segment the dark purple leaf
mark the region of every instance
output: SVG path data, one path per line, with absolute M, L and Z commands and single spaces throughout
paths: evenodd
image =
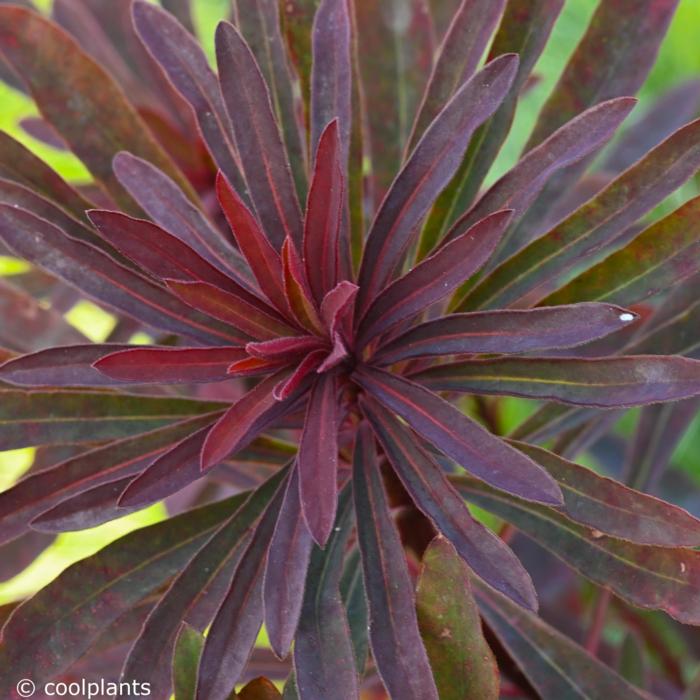
M 125 152 L 116 154 L 113 163 L 114 172 L 122 184 L 143 209 L 157 224 L 189 246 L 225 274 L 235 274 L 238 282 L 245 285 L 249 275 L 243 260 L 236 250 L 212 225 L 204 216 L 200 210 L 191 203 L 178 186 L 164 173 L 148 162 Z
M 280 10 L 278 0 L 234 0 L 233 4 L 237 27 L 252 50 L 270 92 L 271 101 L 282 133 L 285 149 L 300 199 L 304 198 L 308 186 L 307 179 L 306 145 L 301 126 L 299 108 L 295 97 L 296 77 L 288 60 L 280 25 Z
M 506 55 L 494 60 L 470 80 L 462 86 L 431 125 L 393 183 L 376 216 L 368 235 L 359 276 L 358 312 L 363 313 L 391 276 L 412 239 L 418 224 L 436 197 L 455 173 L 474 130 L 495 111 L 509 89 L 517 69 L 517 55 Z
M 386 407 L 398 414 L 420 435 L 473 474 L 496 487 L 536 501 L 558 505 L 563 501 L 559 488 L 543 469 L 474 422 L 449 403 L 421 386 L 405 379 L 380 370 L 361 367 L 354 374 L 352 379 Z
M 434 391 L 451 391 L 490 394 L 501 394 L 551 400 L 584 406 L 612 408 L 678 400 L 700 394 L 700 361 L 680 357 L 629 356 L 594 359 L 562 358 L 540 359 L 515 358 L 459 362 L 433 367 L 412 377 Z
M 353 488 L 359 544 L 370 615 L 370 642 L 377 669 L 390 696 L 408 700 L 439 700 L 426 652 L 419 634 L 413 587 L 406 564 L 404 551 L 396 527 L 391 518 L 370 431 L 363 425 L 358 433 L 353 470 Z
M 413 149 L 424 132 L 446 103 L 463 83 L 473 75 L 482 57 L 506 4 L 506 0 L 463 0 L 450 16 L 450 23 L 443 40 L 421 104 L 419 108 L 408 145 L 408 151 Z
M 513 304 L 525 296 L 545 293 L 551 281 L 601 250 L 636 221 L 684 183 L 700 166 L 700 119 L 679 130 L 611 183 L 601 192 L 566 218 L 545 235 L 537 239 L 497 267 L 472 290 L 460 306 L 460 310 L 479 308 L 497 308 Z
M 123 679 L 152 683 L 153 695 L 157 697 L 159 693 L 167 695 L 169 688 L 169 665 L 179 627 L 181 621 L 196 617 L 197 608 L 206 598 L 213 595 L 214 601 L 208 601 L 206 607 L 210 608 L 212 602 L 217 607 L 224 596 L 234 572 L 247 545 L 256 522 L 279 486 L 288 470 L 282 469 L 252 494 L 243 494 L 237 502 L 237 507 L 231 508 L 230 515 L 196 553 L 178 575 L 150 614 L 130 652 L 122 675 Z M 190 622 L 200 630 L 207 626 L 214 612 L 198 623 Z
M 298 465 L 295 465 L 289 479 L 285 496 L 270 545 L 264 577 L 264 619 L 271 646 L 278 658 L 283 658 L 287 655 L 297 628 L 304 598 L 304 586 L 307 575 L 307 568 L 313 545 L 313 541 L 303 517 L 299 492 Z
M 176 20 L 168 13 L 151 4 L 138 1 L 133 6 L 134 25 L 145 46 L 158 63 L 184 99 L 188 101 L 195 113 L 200 132 L 216 164 L 237 187 L 241 188 L 243 184 L 235 148 L 228 134 L 228 119 L 216 76 L 210 67 L 207 58 L 195 38 Z
M 294 644 L 294 666 L 296 674 L 296 683 L 300 699 L 344 700 L 358 697 L 358 678 L 348 622 L 340 591 L 343 558 L 353 523 L 352 490 L 349 484 L 343 491 L 339 499 L 338 514 L 332 534 L 323 550 L 316 546 L 310 560 L 299 625 Z
M 512 212 L 508 210 L 492 214 L 475 224 L 463 227 L 459 222 L 460 235 L 441 249 L 383 290 L 371 304 L 359 325 L 356 341 L 357 348 L 361 348 L 378 334 L 387 331 L 400 322 L 414 316 L 449 294 L 479 269 L 489 258 L 497 246 L 511 218 Z
M 181 569 L 218 525 L 227 518 L 243 497 L 236 496 L 231 499 L 201 508 L 136 531 L 107 546 L 98 553 L 71 566 L 41 591 L 17 608 L 4 627 L 0 650 L 3 672 L 0 682 L 0 690 L 5 698 L 15 698 L 19 679 L 32 678 L 37 685 L 51 680 L 86 652 L 105 629 L 123 614 L 165 583 Z
M 217 27 L 217 58 L 222 92 L 240 156 L 242 168 L 256 212 L 266 234 L 276 248 L 280 248 L 288 235 L 299 245 L 302 239 L 302 223 L 301 214 L 282 140 L 271 106 L 269 92 L 253 54 L 236 28 L 224 22 Z
M 407 331 L 380 348 L 376 360 L 388 364 L 413 357 L 473 353 L 498 353 L 506 354 L 574 347 L 618 331 L 637 319 L 637 315 L 617 306 L 598 303 L 583 303 L 566 306 L 553 306 L 527 310 L 478 312 L 450 315 L 426 322 Z
M 273 535 L 278 514 L 283 501 L 285 490 L 283 485 L 278 488 L 261 517 L 235 571 L 229 588 L 218 610 L 210 628 L 202 654 L 198 675 L 197 700 L 227 700 L 239 680 L 252 649 L 263 621 L 263 577 L 268 548 Z
M 3 545 L 0 549 L 0 583 L 4 583 L 23 572 L 43 552 L 54 542 L 55 538 L 42 533 L 30 531 L 10 542 Z M 0 627 L 5 620 L 0 619 Z
M 0 541 L 7 541 L 21 534 L 34 518 L 62 501 L 82 492 L 126 476 L 134 476 L 141 472 L 153 458 L 174 443 L 212 421 L 215 416 L 204 416 L 184 421 L 140 435 L 107 444 L 67 459 L 39 472 L 30 474 L 11 488 L 0 494 Z
M 337 503 L 338 431 L 338 393 L 336 376 L 326 373 L 318 377 L 311 392 L 299 448 L 297 467 L 299 471 L 299 492 L 304 518 L 315 541 L 321 546 L 325 545 L 331 531 L 335 519 Z
M 196 197 L 189 184 L 166 153 L 153 138 L 150 131 L 107 72 L 84 52 L 72 38 L 44 17 L 21 7 L 0 7 L 0 50 L 4 58 L 21 77 L 37 103 L 42 116 L 54 126 L 92 173 L 127 209 L 132 206 L 112 172 L 111 160 L 118 151 L 127 150 L 150 161 L 174 177 L 190 196 Z
M 0 204 L 0 236 L 16 253 L 56 275 L 98 300 L 148 324 L 214 344 L 236 342 L 238 338 L 226 331 L 224 326 L 213 320 L 192 312 L 190 308 L 153 282 L 113 261 L 104 253 L 90 245 L 71 238 L 55 226 L 24 210 Z
M 416 505 L 452 543 L 471 569 L 487 583 L 512 599 L 520 605 L 533 610 L 537 609 L 537 597 L 529 575 L 517 558 L 503 541 L 471 516 L 463 500 L 448 482 L 442 470 L 423 449 L 408 429 L 374 402 L 363 401 L 361 405 L 383 450 L 395 472 Z
M 480 610 L 490 628 L 541 696 L 555 698 L 617 698 L 621 700 L 650 700 L 650 696 L 633 687 L 611 669 L 561 633 L 533 614 L 519 608 L 503 597 L 488 592 L 480 585 L 477 597 Z

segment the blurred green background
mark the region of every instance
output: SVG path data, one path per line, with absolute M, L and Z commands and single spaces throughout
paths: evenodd
M 568 57 L 575 47 L 597 4 L 597 0 L 567 0 L 564 10 L 555 27 L 551 40 L 536 69 L 541 81 L 522 99 L 513 130 L 490 176 L 491 181 L 514 164 L 530 132 L 540 107 L 555 83 Z M 154 507 L 92 530 L 61 535 L 25 572 L 0 587 L 0 604 L 25 596 L 44 585 L 71 563 L 92 553 L 131 529 L 153 522 L 165 516 L 163 506 Z M 635 120 L 659 96 L 675 85 L 689 78 L 700 77 L 700 0 L 682 0 L 655 67 L 640 93 L 640 103 L 629 120 Z M 37 114 L 29 98 L 0 85 L 0 128 L 9 132 L 57 169 L 66 178 L 75 182 L 85 182 L 90 179 L 83 166 L 70 154 L 54 150 L 29 137 L 17 125 L 22 118 Z M 93 340 L 101 342 L 114 325 L 112 317 L 88 302 L 81 302 L 68 312 L 67 318 Z M 195 23 L 209 55 L 213 54 L 213 32 L 216 22 L 227 15 L 230 0 L 194 0 Z M 8 487 L 32 464 L 33 450 L 0 452 L 0 491 Z M 700 421 L 696 419 L 673 457 L 675 465 L 690 472 L 698 470 L 697 456 L 700 452 Z M 512 424 L 520 420 L 532 407 L 526 402 L 511 399 L 506 406 L 506 420 Z M 11 276 L 25 269 L 24 263 L 0 256 L 0 275 Z M 631 411 L 618 429 L 628 432 L 632 429 L 635 414 Z M 43 10 L 50 10 L 50 0 L 35 0 Z M 689 193 L 683 189 L 675 199 L 685 199 Z

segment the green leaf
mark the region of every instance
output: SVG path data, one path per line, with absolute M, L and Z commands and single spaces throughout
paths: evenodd
M 478 609 L 472 595 L 468 568 L 449 542 L 439 535 L 429 546 L 423 556 L 423 564 L 417 586 L 416 600 L 419 628 L 431 665 L 441 700 L 497 700 L 499 696 L 499 675 L 496 661 L 491 650 L 483 637 Z
M 196 680 L 199 661 L 204 643 L 204 636 L 185 622 L 182 622 L 175 647 L 173 659 L 173 681 L 175 700 L 195 700 Z

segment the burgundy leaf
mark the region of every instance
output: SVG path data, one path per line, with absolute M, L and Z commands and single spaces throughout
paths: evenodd
M 343 491 L 339 499 L 338 514 L 332 533 L 324 549 L 315 546 L 309 565 L 300 619 L 294 642 L 294 665 L 299 698 L 322 698 L 326 700 L 343 700 L 358 698 L 358 679 L 348 621 L 340 590 L 340 581 L 343 570 L 342 564 L 353 522 L 353 514 L 351 489 L 349 484 Z
M 312 536 L 320 546 L 324 546 L 332 529 L 337 507 L 338 429 L 338 390 L 336 377 L 331 374 L 324 374 L 319 376 L 312 388 L 300 443 L 297 464 L 299 475 L 299 492 L 303 515 Z
M 295 331 L 283 321 L 276 312 L 241 287 L 234 294 L 209 283 L 201 281 L 187 282 L 169 279 L 166 284 L 170 290 L 191 307 L 233 326 L 251 338 L 264 339 L 274 338 L 279 335 L 289 335 Z
M 492 214 L 475 224 L 470 226 L 451 242 L 383 290 L 370 305 L 359 326 L 356 344 L 360 349 L 377 334 L 387 331 L 398 323 L 419 313 L 452 292 L 486 262 L 497 246 L 511 218 L 512 212 L 508 210 Z
M 539 359 L 514 358 L 460 362 L 433 367 L 418 374 L 413 377 L 434 391 L 451 391 L 488 394 L 502 394 L 552 400 L 584 406 L 611 408 L 678 400 L 700 394 L 700 361 L 680 357 L 628 356 L 593 359 L 563 358 Z
M 280 510 L 274 534 L 270 544 L 264 578 L 264 619 L 271 646 L 277 656 L 283 658 L 287 655 L 296 631 L 304 597 L 304 587 L 313 541 L 303 517 L 299 492 L 298 465 L 295 465 L 289 479 L 283 504 Z
M 263 615 L 263 598 L 262 593 L 264 569 L 269 545 L 274 533 L 278 513 L 283 501 L 285 489 L 280 486 L 262 515 L 234 573 L 230 586 L 214 618 L 205 643 L 200 663 L 197 684 L 197 700 L 227 700 L 239 680 L 261 627 Z
M 216 164 L 237 187 L 242 187 L 243 181 L 238 164 L 235 148 L 228 135 L 228 119 L 216 76 L 210 67 L 207 58 L 196 40 L 172 15 L 149 3 L 138 1 L 133 4 L 132 10 L 135 29 L 147 48 L 180 93 L 189 103 L 194 111 L 201 134 Z
M 474 422 L 449 403 L 421 386 L 405 379 L 380 370 L 360 366 L 353 375 L 353 379 L 382 404 L 399 415 L 420 435 L 477 477 L 496 487 L 536 501 L 558 505 L 562 502 L 561 492 L 556 484 L 543 469 Z
M 362 314 L 390 277 L 400 261 L 414 234 L 416 227 L 436 197 L 458 168 L 473 131 L 495 111 L 509 89 L 517 69 L 517 55 L 505 55 L 493 61 L 461 87 L 426 132 L 390 188 L 376 216 L 368 235 L 359 276 L 358 310 Z
M 204 444 L 201 455 L 201 466 L 203 470 L 208 470 L 224 459 L 247 445 L 273 422 L 282 417 L 292 408 L 297 397 L 293 396 L 285 400 L 277 400 L 272 394 L 272 390 L 285 374 L 284 370 L 263 380 L 229 408 L 212 429 Z
M 0 135 L 0 177 L 20 184 L 36 192 L 64 209 L 77 218 L 82 218 L 84 211 L 92 207 L 92 203 L 86 199 L 70 185 L 55 171 L 18 141 L 3 131 Z
M 463 500 L 448 482 L 441 469 L 422 448 L 411 432 L 374 402 L 364 400 L 361 405 L 384 452 L 397 475 L 417 506 L 453 544 L 459 554 L 479 577 L 520 605 L 533 610 L 537 610 L 537 597 L 529 575 L 517 558 L 503 541 L 471 516 Z
M 358 290 L 358 286 L 348 281 L 342 281 L 326 294 L 321 304 L 321 316 L 326 325 L 330 330 L 331 336 L 341 332 L 350 338 L 355 301 Z
M 58 228 L 26 211 L 7 205 L 0 204 L 0 237 L 18 254 L 63 279 L 96 299 L 148 324 L 210 343 L 219 344 L 223 341 L 236 342 L 238 338 L 212 319 L 196 314 L 161 287 L 114 261 L 96 248 L 68 237 Z
M 195 280 L 203 279 L 222 288 L 237 293 L 242 289 L 231 277 L 221 272 L 187 245 L 155 224 L 116 212 L 99 210 L 90 210 L 87 215 L 106 240 L 124 255 L 152 275 L 160 279 Z M 249 295 L 244 289 L 243 294 Z
M 318 144 L 312 182 L 308 199 L 304 230 L 304 263 L 310 286 L 317 303 L 321 303 L 326 293 L 335 287 L 339 273 L 339 263 L 340 229 L 344 212 L 344 188 L 342 164 L 340 152 L 341 145 L 338 136 L 339 123 L 337 119 L 329 123 L 321 135 Z M 338 4 L 345 5 L 342 0 Z
M 73 39 L 46 18 L 21 7 L 0 7 L 0 50 L 8 63 L 22 78 L 35 100 L 43 117 L 53 125 L 91 172 L 127 209 L 132 206 L 112 172 L 111 161 L 117 151 L 127 150 L 154 163 L 174 177 L 190 196 L 196 197 L 188 182 L 152 136 L 150 131 L 107 72 L 83 51 Z
M 281 401 L 285 400 L 300 387 L 303 382 L 308 378 L 310 374 L 320 369 L 323 363 L 328 356 L 327 351 L 325 349 L 313 351 L 306 356 L 288 378 L 280 380 L 273 390 L 273 394 L 276 400 Z
M 207 626 L 214 612 L 195 623 L 193 618 L 198 617 L 197 608 L 208 598 L 213 597 L 205 607 L 210 608 L 212 601 L 217 608 L 226 592 L 234 572 L 247 545 L 255 524 L 282 481 L 288 470 L 282 469 L 254 492 L 243 494 L 237 498 L 237 505 L 231 508 L 227 518 L 178 574 L 147 619 L 130 652 L 122 674 L 123 680 L 136 680 L 140 683 L 153 682 L 152 694 L 157 697 L 169 694 L 170 673 L 162 674 L 163 668 L 168 671 L 177 633 L 181 620 L 191 620 L 194 626 L 201 629 Z
M 536 309 L 517 311 L 491 311 L 449 315 L 417 326 L 390 341 L 379 350 L 377 360 L 387 364 L 414 357 L 471 353 L 519 353 L 542 349 L 568 348 L 583 344 L 621 330 L 637 319 L 637 315 L 620 307 L 599 303 L 583 303 L 566 306 L 541 307 Z
M 219 202 L 235 238 L 243 255 L 246 259 L 261 289 L 270 301 L 280 312 L 285 313 L 288 307 L 284 289 L 281 259 L 261 229 L 255 218 L 225 177 L 219 172 L 216 181 L 216 189 Z
M 405 556 L 396 527 L 390 516 L 371 436 L 366 426 L 362 426 L 358 434 L 353 469 L 353 487 L 359 544 L 370 615 L 370 642 L 378 671 L 390 696 L 408 700 L 439 700 L 425 649 L 420 637 L 415 608 L 413 585 L 409 577 Z
M 95 448 L 25 477 L 11 488 L 0 494 L 0 541 L 6 541 L 18 536 L 36 516 L 74 495 L 125 476 L 134 476 L 141 472 L 153 458 L 174 443 L 212 421 L 216 416 L 204 416 L 183 421 L 140 435 L 109 443 L 105 446 Z
M 314 152 L 320 149 L 321 136 L 330 122 L 337 119 L 337 133 L 339 152 L 337 159 L 341 172 L 345 171 L 348 161 L 352 120 L 352 103 L 351 22 L 348 3 L 343 0 L 320 0 L 314 18 L 312 40 L 313 60 L 311 82 L 311 147 Z
M 0 548 L 0 583 L 4 584 L 22 572 L 37 559 L 39 555 L 47 549 L 56 539 L 43 533 L 29 531 L 11 542 L 4 545 Z M 0 611 L 0 627 L 4 622 L 3 616 Z
M 479 308 L 496 308 L 512 304 L 527 295 L 541 295 L 551 281 L 576 265 L 594 255 L 636 221 L 684 183 L 700 166 L 700 119 L 680 129 L 612 182 L 607 187 L 540 238 L 535 240 L 489 273 L 466 297 L 459 310 Z
M 269 374 L 290 365 L 288 358 L 269 359 L 250 356 L 230 364 L 227 370 L 228 377 L 240 377 L 259 376 Z
M 450 23 L 440 47 L 438 55 L 413 126 L 411 137 L 407 143 L 409 152 L 416 146 L 417 142 L 444 105 L 461 85 L 473 75 L 483 55 L 488 43 L 506 4 L 505 0 L 462 0 L 459 6 L 450 13 Z
M 253 3 L 246 0 L 234 0 L 235 22 L 254 54 L 269 90 L 271 100 L 282 134 L 286 153 L 289 158 L 291 169 L 299 196 L 304 197 L 308 186 L 307 179 L 306 144 L 302 132 L 299 109 L 294 92 L 296 78 L 291 67 L 283 40 L 280 23 L 280 9 L 278 0 L 257 0 Z
M 122 184 L 154 222 L 189 246 L 225 274 L 234 275 L 238 282 L 245 285 L 249 275 L 244 261 L 236 250 L 207 220 L 199 209 L 192 204 L 177 185 L 164 173 L 148 162 L 125 152 L 116 154 L 113 163 L 114 172 Z
M 246 352 L 254 357 L 269 360 L 282 360 L 299 355 L 305 355 L 311 351 L 317 350 L 324 346 L 324 341 L 316 336 L 303 335 L 299 336 L 276 338 L 268 341 L 248 343 L 245 347 Z
M 195 510 L 128 534 L 95 554 L 71 566 L 38 593 L 18 607 L 4 627 L 0 651 L 3 673 L 0 679 L 0 691 L 3 697 L 16 698 L 17 683 L 24 678 L 33 678 L 38 685 L 51 680 L 89 650 L 101 633 L 123 614 L 165 583 L 180 570 L 202 545 L 213 530 L 230 515 L 241 496 Z
M 233 361 L 247 356 L 246 351 L 240 347 L 194 348 L 179 347 L 175 348 L 167 347 L 131 348 L 104 355 L 92 365 L 101 373 L 118 381 L 136 383 L 183 383 L 221 381 L 228 378 L 227 369 Z
M 266 234 L 278 250 L 288 235 L 299 245 L 302 240 L 302 223 L 301 214 L 282 140 L 271 106 L 269 92 L 252 52 L 236 28 L 222 21 L 216 29 L 217 58 L 222 92 L 240 156 L 243 171 L 256 212 Z

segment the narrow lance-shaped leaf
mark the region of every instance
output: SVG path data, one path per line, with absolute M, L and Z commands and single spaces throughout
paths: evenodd
M 202 416 L 197 418 L 186 420 L 140 435 L 109 443 L 105 446 L 98 447 L 69 458 L 39 472 L 30 474 L 13 486 L 0 494 L 1 517 L 0 542 L 11 540 L 26 530 L 29 522 L 58 503 L 84 491 L 126 476 L 132 476 L 140 473 L 151 460 L 174 443 L 211 422 L 216 416 Z
M 456 171 L 473 131 L 498 108 L 512 82 L 519 62 L 516 55 L 504 55 L 493 61 L 461 87 L 426 132 L 392 185 L 378 212 L 368 235 L 359 275 L 358 312 L 363 313 L 390 277 L 399 263 L 414 234 L 416 227 L 436 197 Z
M 693 549 L 670 548 L 640 545 L 606 536 L 598 530 L 579 525 L 556 511 L 497 492 L 464 477 L 456 477 L 453 482 L 468 501 L 472 502 L 502 518 L 549 550 L 583 576 L 604 587 L 608 588 L 628 602 L 639 607 L 663 610 L 681 623 L 697 625 L 700 620 L 698 589 L 700 585 L 700 552 Z
M 288 374 L 283 370 L 263 380 L 230 407 L 217 423 L 207 437 L 202 450 L 201 461 L 202 469 L 207 470 L 248 444 L 272 423 L 280 418 L 291 409 L 296 399 L 295 395 L 288 399 L 279 401 L 272 395 L 273 387 Z
M 649 356 L 627 356 L 595 359 L 561 358 L 541 359 L 515 358 L 458 362 L 437 366 L 418 373 L 412 378 L 434 391 L 453 391 L 470 393 L 501 394 L 551 400 L 584 406 L 612 408 L 678 400 L 700 394 L 700 361 L 676 356 L 665 357 Z
M 565 124 L 540 145 L 529 152 L 482 196 L 470 211 L 469 221 L 475 222 L 494 210 L 507 208 L 514 209 L 514 223 L 519 220 L 545 185 L 556 172 L 599 150 L 611 137 L 636 104 L 635 98 L 621 97 L 596 105 Z M 519 247 L 520 241 L 512 234 L 503 240 L 496 257 L 501 259 Z
M 212 532 L 246 496 L 240 495 L 135 531 L 118 540 L 94 555 L 71 566 L 41 591 L 17 608 L 4 627 L 0 649 L 3 671 L 0 688 L 4 697 L 12 698 L 19 680 L 31 677 L 37 684 L 49 681 L 79 658 L 111 623 L 178 572 Z
M 413 435 L 394 418 L 375 403 L 366 400 L 361 403 L 363 412 L 370 422 L 374 433 L 395 472 L 416 505 L 452 543 L 471 569 L 486 582 L 521 605 L 533 610 L 537 608 L 537 597 L 529 576 L 516 557 L 504 542 L 472 517 L 462 499 L 448 483 L 444 473 L 422 448 Z
M 413 149 L 428 126 L 462 83 L 469 79 L 475 71 L 506 4 L 505 0 L 463 0 L 452 16 L 450 24 L 440 47 L 438 55 L 415 119 L 411 136 L 408 142 L 408 152 Z
M 583 299 L 607 301 L 623 304 L 633 304 L 666 289 L 700 270 L 700 197 L 696 197 L 640 234 L 629 244 L 578 276 L 562 288 L 543 299 L 539 304 L 560 304 Z
M 348 622 L 340 591 L 343 559 L 353 522 L 353 510 L 352 489 L 349 483 L 340 494 L 337 517 L 332 534 L 323 550 L 315 546 L 309 563 L 301 615 L 295 639 L 294 654 L 294 665 L 299 696 L 301 700 L 323 699 L 328 700 L 356 700 L 358 696 L 358 678 Z
M 302 234 L 301 212 L 279 130 L 271 106 L 269 92 L 253 54 L 236 28 L 222 21 L 216 29 L 217 58 L 222 92 L 240 156 L 243 171 L 256 212 L 265 232 L 278 250 L 287 236 L 291 237 L 297 245 L 301 244 Z
M 500 107 L 475 133 L 463 160 L 450 183 L 437 199 L 425 224 L 418 247 L 418 257 L 423 258 L 431 251 L 454 220 L 464 213 L 473 202 L 496 156 L 507 136 L 513 120 L 520 94 L 536 62 L 544 48 L 553 26 L 564 4 L 564 0 L 509 0 L 502 19 L 489 51 L 488 59 L 492 59 L 505 53 L 517 53 L 519 57 L 519 67 L 510 90 Z
M 574 347 L 621 330 L 637 318 L 636 314 L 616 306 L 598 303 L 583 303 L 518 311 L 493 311 L 448 315 L 412 328 L 380 348 L 376 357 L 377 361 L 387 364 L 414 357 L 471 353 L 520 353 L 535 350 Z
M 247 261 L 260 288 L 277 310 L 283 313 L 287 312 L 288 305 L 284 290 L 282 265 L 280 257 L 241 198 L 222 173 L 217 173 L 216 188 L 218 200 L 241 252 Z
M 128 210 L 132 204 L 112 172 L 111 163 L 113 157 L 119 150 L 128 150 L 160 167 L 176 180 L 191 198 L 197 199 L 190 185 L 155 139 L 125 95 L 103 68 L 85 53 L 71 37 L 41 15 L 18 7 L 1 7 L 0 12 L 0 51 L 26 84 L 44 117 L 54 126 L 92 173 Z
M 135 348 L 126 346 L 116 351 L 102 356 L 93 365 L 99 372 L 121 382 L 149 384 L 154 383 L 184 383 L 221 381 L 228 378 L 227 370 L 231 363 L 247 356 L 245 349 L 237 346 L 233 347 L 208 348 L 166 347 Z
M 196 680 L 199 662 L 205 639 L 203 635 L 185 622 L 182 622 L 178 636 L 173 656 L 173 686 L 175 697 L 179 700 L 195 700 Z
M 322 302 L 325 294 L 335 287 L 339 274 L 339 252 L 341 226 L 344 214 L 344 183 L 338 130 L 339 124 L 337 119 L 330 122 L 321 135 L 317 150 L 313 175 L 307 206 L 304 231 L 304 244 L 303 251 L 305 267 L 311 289 L 318 304 Z
M 313 295 L 308 283 L 303 263 L 292 240 L 288 238 L 282 246 L 282 257 L 285 293 L 291 311 L 298 324 L 309 332 L 319 334 L 323 333 L 323 327 L 318 316 L 317 305 L 314 300 Z
M 278 488 L 261 517 L 236 569 L 229 588 L 216 614 L 209 631 L 200 662 L 196 696 L 198 700 L 225 700 L 229 697 L 245 666 L 262 624 L 263 614 L 263 601 L 262 592 L 264 568 L 269 544 L 273 535 L 278 513 L 283 500 L 285 490 L 283 485 Z
M 462 310 L 477 308 L 495 308 L 512 304 L 527 295 L 534 295 L 554 278 L 593 255 L 684 183 L 700 166 L 700 120 L 696 120 L 676 132 L 617 178 L 591 200 L 583 205 L 547 233 L 534 241 L 495 268 L 471 291 L 458 308 Z
M 434 54 L 434 34 L 427 0 L 406 0 L 400 3 L 352 2 L 357 47 L 356 60 L 361 93 L 366 106 L 367 138 L 366 151 L 370 153 L 372 174 L 371 192 L 374 196 L 370 207 L 376 209 L 390 185 L 401 164 L 404 146 L 408 138 L 415 113 L 431 70 Z
M 439 700 L 426 652 L 419 634 L 414 595 L 405 560 L 405 556 L 396 527 L 389 513 L 371 434 L 367 426 L 361 426 L 356 443 L 353 470 L 353 488 L 359 544 L 370 615 L 370 641 L 377 668 L 384 684 L 391 696 L 408 700 Z
M 226 518 L 180 572 L 149 615 L 134 644 L 125 663 L 122 680 L 152 683 L 152 693 L 156 696 L 159 692 L 168 693 L 168 675 L 161 671 L 168 668 L 181 619 L 190 619 L 203 598 L 213 596 L 215 606 L 219 604 L 227 590 L 235 568 L 247 546 L 254 526 L 287 473 L 288 469 L 282 469 L 251 494 L 243 494 L 236 502 L 236 508 L 231 508 Z M 201 624 L 202 630 L 210 621 L 209 615 Z
M 422 566 L 416 592 L 418 620 L 422 638 L 427 650 L 440 698 L 444 700 L 497 700 L 499 696 L 499 677 L 498 666 L 491 650 L 483 637 L 478 609 L 472 594 L 469 569 L 459 557 L 447 539 L 438 536 L 431 543 L 423 555 Z
M 250 274 L 240 254 L 212 225 L 204 216 L 185 196 L 180 188 L 164 173 L 148 162 L 122 151 L 116 155 L 113 161 L 113 169 L 122 184 L 154 222 L 189 246 L 221 271 L 228 275 L 235 275 L 235 279 L 245 286 Z
M 264 619 L 271 647 L 280 659 L 286 656 L 295 634 L 303 603 L 307 568 L 313 545 L 313 540 L 303 517 L 299 492 L 299 464 L 295 464 L 289 479 L 286 492 L 269 549 L 264 578 Z
M 44 444 L 67 444 L 119 438 L 157 428 L 185 417 L 210 412 L 221 408 L 223 404 L 181 398 L 122 395 L 112 393 L 64 390 L 42 391 L 2 390 L 0 394 L 0 451 Z
M 146 278 L 115 262 L 107 255 L 90 245 L 71 238 L 58 228 L 26 211 L 0 204 L 0 237 L 18 254 L 63 279 L 92 297 L 150 325 L 198 339 L 211 344 L 236 343 L 235 331 L 210 318 L 194 313 L 171 294 Z
M 304 518 L 315 541 L 323 547 L 329 536 L 335 519 L 337 500 L 338 439 L 337 395 L 338 391 L 336 377 L 328 372 L 318 377 L 311 392 L 298 454 L 299 490 Z
M 353 649 L 355 656 L 357 670 L 361 677 L 364 672 L 369 648 L 368 635 L 368 607 L 362 573 L 359 550 L 355 546 L 345 558 L 344 569 L 340 584 L 340 588 L 347 617 Z
M 700 521 L 684 510 L 652 496 L 630 488 L 612 479 L 601 476 L 592 470 L 569 461 L 545 449 L 521 442 L 508 441 L 515 447 L 529 456 L 548 471 L 559 482 L 564 498 L 564 511 L 571 519 L 610 535 L 637 543 L 673 547 L 696 547 L 700 541 Z
M 542 697 L 556 697 L 580 700 L 592 700 L 603 697 L 614 697 L 623 700 L 650 700 L 650 696 L 631 685 L 606 665 L 536 616 L 518 608 L 504 598 L 486 591 L 482 586 L 478 586 L 477 598 L 480 610 L 489 627 L 504 646 L 531 683 Z
M 494 213 L 473 225 L 459 225 L 460 234 L 451 242 L 383 290 L 369 307 L 359 326 L 355 345 L 360 348 L 379 333 L 385 332 L 401 321 L 414 316 L 449 294 L 474 273 L 487 261 L 497 246 L 513 214 L 508 210 Z
M 361 367 L 354 374 L 352 379 L 382 404 L 399 415 L 421 436 L 473 474 L 497 487 L 537 501 L 556 504 L 561 503 L 561 494 L 556 484 L 542 468 L 495 437 L 443 399 L 415 383 L 381 370 Z
M 600 4 L 593 16 L 584 36 L 574 52 L 557 84 L 541 111 L 531 137 L 525 147 L 526 152 L 537 146 L 557 128 L 583 110 L 609 98 L 635 94 L 642 85 L 655 61 L 658 50 L 677 7 L 679 0 L 619 0 L 618 2 Z M 542 216 L 560 196 L 577 180 L 590 159 L 586 159 L 563 172 L 549 184 L 522 222 L 516 237 L 525 244 L 537 232 Z
M 237 161 L 236 150 L 228 135 L 228 120 L 217 79 L 202 49 L 190 32 L 168 13 L 151 4 L 137 1 L 132 10 L 135 29 L 148 50 L 166 74 L 178 91 L 193 108 L 202 137 L 216 164 L 237 187 L 243 188 L 244 184 Z

